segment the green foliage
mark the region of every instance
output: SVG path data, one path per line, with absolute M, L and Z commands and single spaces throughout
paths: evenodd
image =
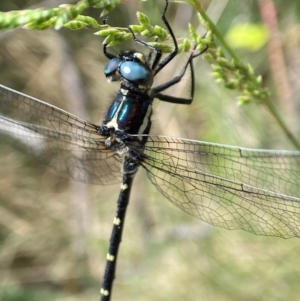
M 288 128 L 277 111 L 270 99 L 270 93 L 269 89 L 262 86 L 262 81 L 261 76 L 255 74 L 254 69 L 249 65 L 241 61 L 233 50 L 228 44 L 216 26 L 209 17 L 201 5 L 197 0 L 187 0 L 199 13 L 207 30 L 213 33 L 218 42 L 222 47 L 216 48 L 211 47 L 207 54 L 204 56 L 210 63 L 213 69 L 213 74 L 217 81 L 218 82 L 224 84 L 225 87 L 229 89 L 236 90 L 239 94 L 238 98 L 240 104 L 246 104 L 252 101 L 256 101 L 265 106 L 270 113 L 274 118 L 281 129 L 286 135 L 295 147 L 300 150 L 300 144 Z M 260 44 L 266 39 L 266 32 L 265 36 L 261 33 Z M 223 49 L 227 51 L 229 58 L 225 57 Z
M 241 24 L 240 23 L 232 26 L 227 33 L 225 37 L 228 42 L 232 47 L 237 48 L 243 48 L 247 50 L 254 51 L 258 50 L 267 42 L 268 36 L 268 31 L 266 27 L 262 24 L 253 24 L 249 23 Z
M 221 49 L 220 48 L 215 51 L 211 51 L 205 55 L 205 59 L 206 59 L 211 63 L 213 71 L 213 75 L 218 83 L 222 83 L 226 88 L 238 91 L 240 95 L 238 98 L 240 104 L 245 104 L 249 102 L 253 99 L 262 102 L 269 97 L 269 89 L 262 87 L 262 80 L 261 76 L 257 76 L 254 71 L 251 65 L 246 65 L 238 61 L 232 59 L 230 60 L 226 59 Z
M 244 104 L 255 101 L 265 105 L 277 121 L 280 126 L 296 147 L 300 149 L 300 146 L 297 141 L 291 134 L 272 105 L 269 98 L 270 94 L 269 89 L 262 86 L 261 76 L 257 75 L 251 66 L 241 61 L 233 50 L 228 44 L 229 41 L 232 47 L 242 47 L 253 51 L 259 49 L 265 43 L 268 36 L 267 30 L 261 25 L 256 24 L 236 25 L 227 33 L 227 42 L 213 22 L 209 18 L 198 0 L 186 0 L 199 14 L 199 22 L 206 28 L 206 33 L 204 37 L 199 36 L 193 26 L 189 23 L 189 28 L 190 38 L 185 37 L 179 45 L 179 51 L 189 52 L 193 49 L 200 51 L 209 47 L 209 49 L 204 57 L 212 66 L 213 74 L 217 82 L 222 84 L 227 88 L 235 91 L 239 94 L 238 99 L 240 104 Z M 35 29 L 42 30 L 50 28 L 58 29 L 64 27 L 73 30 L 77 30 L 85 28 L 98 30 L 93 34 L 105 37 L 103 43 L 110 47 L 117 45 L 132 38 L 132 32 L 154 40 L 150 43 L 162 51 L 167 53 L 172 51 L 173 45 L 168 45 L 168 41 L 171 37 L 165 29 L 157 25 L 153 25 L 149 17 L 145 13 L 137 12 L 138 25 L 130 25 L 130 29 L 126 28 L 112 27 L 107 24 L 99 24 L 97 20 L 82 14 L 85 9 L 91 7 L 103 9 L 101 16 L 106 14 L 120 3 L 122 0 L 80 0 L 77 4 L 71 5 L 61 5 L 55 8 L 51 8 L 17 11 L 13 11 L 5 13 L 0 13 L 0 29 L 9 29 L 23 26 L 28 29 Z M 214 46 L 214 39 L 218 41 L 219 47 Z M 224 52 L 227 52 L 226 57 Z
M 59 29 L 75 19 L 86 9 L 90 7 L 99 8 L 103 9 L 102 15 L 106 14 L 119 4 L 122 0 L 81 0 L 77 2 L 79 3 L 73 5 L 67 4 L 60 5 L 59 7 L 53 8 L 48 8 L 42 9 L 42 8 L 31 10 L 15 11 L 5 12 L 7 13 L 0 12 L 0 29 L 10 29 L 15 28 L 26 25 L 25 26 L 30 29 L 36 29 L 40 30 L 43 29 L 52 28 Z M 89 22 L 90 20 L 86 20 L 81 23 L 85 23 L 87 21 L 88 27 L 91 25 Z M 95 22 L 92 20 L 92 28 L 95 26 Z M 73 25 L 67 25 L 66 27 L 68 28 Z M 82 24 L 77 26 L 83 28 Z
M 128 28 L 112 27 L 106 24 L 100 24 L 94 18 L 80 14 L 89 7 L 102 8 L 101 16 L 105 15 L 119 4 L 122 0 L 100 0 L 96 1 L 86 0 L 82 0 L 73 5 L 65 4 L 55 8 L 51 8 L 17 11 L 12 11 L 5 13 L 0 12 L 0 29 L 10 29 L 22 26 L 27 29 L 36 30 L 43 30 L 51 28 L 59 29 L 63 27 L 73 30 L 77 30 L 85 28 L 90 29 L 101 29 L 93 34 L 105 37 L 104 43 L 111 47 L 121 43 L 132 38 L 132 34 Z M 154 38 L 156 41 L 151 43 L 166 53 L 173 51 L 171 46 L 157 41 L 166 41 L 170 39 L 170 36 L 165 29 L 157 25 L 152 25 L 149 17 L 145 13 L 137 12 L 137 18 L 140 24 L 130 26 L 131 30 L 136 34 L 149 38 Z M 190 51 L 192 46 L 192 42 L 185 38 L 183 43 L 179 45 L 179 51 Z M 202 43 L 202 38 L 196 35 L 194 30 L 192 38 L 193 44 L 200 45 Z

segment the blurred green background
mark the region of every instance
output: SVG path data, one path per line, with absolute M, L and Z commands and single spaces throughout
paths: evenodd
M 142 169 L 137 174 L 128 212 L 118 263 L 113 295 L 113 301 L 129 300 L 254 301 L 300 300 L 300 240 L 262 237 L 241 231 L 231 231 L 213 227 L 189 216 L 172 205 L 152 187 Z M 0 141 L 0 300 L 11 301 L 59 300 L 64 301 L 97 300 L 101 283 L 116 204 L 119 186 L 103 187 L 78 183 L 39 164 L 35 159 L 24 154 L 18 146 Z M 92 30 L 30 31 L 21 28 L 0 33 L 0 83 L 58 106 L 98 125 L 119 85 L 108 85 L 103 74 L 103 66 L 107 61 L 102 52 L 102 39 L 94 35 Z M 273 101 L 295 136 L 299 137 L 299 123 L 300 27 L 300 2 L 280 0 L 222 0 L 200 0 L 208 13 L 244 63 L 250 63 L 263 78 L 264 85 L 270 87 Z M 210 66 L 201 57 L 194 62 L 197 86 L 194 102 L 190 107 L 156 102 L 152 133 L 248 147 L 278 149 L 294 149 L 265 108 L 254 102 L 244 106 L 238 106 L 235 92 L 224 89 L 213 80 Z M 109 16 L 109 25 L 123 27 L 137 23 L 135 13 L 138 9 L 148 14 L 153 22 L 162 25 L 160 18 L 164 0 L 143 2 L 132 0 L 118 6 Z M 188 4 L 171 3 L 167 16 L 177 37 L 186 37 L 188 33 L 187 25 L 190 21 L 198 27 L 197 15 Z M 0 11 L 59 5 L 67 1 L 4 0 L 0 2 Z M 133 48 L 135 44 L 125 43 L 114 50 Z M 86 13 L 98 19 L 100 10 L 90 10 Z M 167 80 L 175 73 L 170 69 L 160 80 Z M 271 27 L 265 30 L 268 20 Z

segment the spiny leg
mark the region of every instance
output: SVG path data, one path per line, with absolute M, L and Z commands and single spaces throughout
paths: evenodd
M 135 42 L 144 46 L 150 49 L 151 53 L 151 57 L 154 50 L 155 52 L 156 50 L 156 54 L 153 63 L 151 67 L 151 70 L 154 70 L 156 66 L 160 60 L 162 56 L 162 51 L 158 48 L 154 46 L 149 43 L 144 41 L 137 38 L 135 34 L 131 28 L 130 26 L 129 29 L 132 34 L 134 41 Z
M 180 104 L 191 104 L 194 94 L 194 76 L 193 59 L 198 56 L 205 52 L 208 48 L 209 47 L 205 47 L 203 50 L 196 54 L 192 53 L 191 54 L 188 59 L 186 63 L 180 72 L 178 76 L 175 77 L 169 81 L 165 83 L 155 87 L 152 89 L 153 97 L 159 99 L 163 101 Z M 184 98 L 176 97 L 160 93 L 161 92 L 174 85 L 180 82 L 183 77 L 185 74 L 188 67 L 189 65 L 191 69 L 191 79 L 192 83 L 191 90 L 191 97 L 189 98 Z M 193 50 L 194 51 L 195 50 L 195 46 Z
M 170 34 L 174 44 L 174 50 L 161 62 L 160 62 L 162 55 L 162 51 L 158 48 L 154 46 L 153 46 L 149 43 L 144 41 L 137 38 L 134 33 L 130 27 L 129 28 L 133 36 L 134 41 L 139 44 L 140 44 L 152 50 L 152 51 L 156 51 L 156 55 L 153 61 L 151 68 L 154 72 L 154 76 L 159 72 L 177 55 L 178 51 L 178 45 L 173 31 L 165 15 L 168 7 L 169 2 L 170 1 L 166 0 L 166 4 L 163 12 L 161 17 L 169 33 Z
M 168 30 L 169 34 L 170 34 L 174 44 L 174 49 L 163 61 L 159 63 L 159 61 L 155 62 L 155 66 L 153 63 L 153 69 L 156 68 L 154 74 L 154 76 L 160 72 L 177 54 L 178 52 L 178 45 L 173 31 L 165 15 L 168 7 L 168 0 L 166 0 L 166 4 L 161 18 L 162 18 L 163 21 Z M 157 68 L 156 66 L 157 64 Z
M 107 51 L 107 44 L 104 44 L 103 47 L 103 52 L 105 56 L 109 59 L 112 59 L 116 57 L 116 56 L 112 54 Z M 103 25 L 106 25 L 107 23 L 108 17 L 107 17 L 103 19 Z

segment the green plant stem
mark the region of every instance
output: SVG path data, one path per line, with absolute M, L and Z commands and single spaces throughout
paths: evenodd
M 238 62 L 240 62 L 240 60 L 235 53 L 230 47 L 227 43 L 223 37 L 223 36 L 213 22 L 206 13 L 202 6 L 199 2 L 198 0 L 189 0 L 189 4 L 190 2 L 194 8 L 200 13 L 204 20 L 208 23 L 210 28 L 212 29 L 213 33 L 218 39 L 222 45 L 225 50 L 229 53 L 232 58 Z
M 200 14 L 204 20 L 208 23 L 214 34 L 222 45 L 223 47 L 234 60 L 243 64 L 241 61 L 224 39 L 223 36 L 213 22 L 206 13 L 202 6 L 198 0 L 188 0 L 188 1 Z M 263 103 L 267 108 L 269 112 L 275 119 L 279 126 L 286 135 L 292 144 L 299 150 L 300 150 L 300 144 L 298 141 L 288 128 L 273 104 L 270 100 L 270 98 L 264 98 Z
M 300 145 L 298 141 L 290 131 L 282 119 L 272 103 L 268 97 L 264 102 L 265 105 L 268 109 L 271 114 L 276 120 L 279 125 L 289 139 L 292 144 L 299 150 L 300 150 Z

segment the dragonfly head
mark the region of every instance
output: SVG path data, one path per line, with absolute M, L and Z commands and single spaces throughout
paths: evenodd
M 145 56 L 141 53 L 133 51 L 124 51 L 117 57 L 112 58 L 106 65 L 104 69 L 104 73 L 106 77 L 109 82 L 114 81 L 120 81 L 127 82 L 139 89 L 145 90 L 149 90 L 152 86 L 154 77 L 152 72 L 146 62 Z

